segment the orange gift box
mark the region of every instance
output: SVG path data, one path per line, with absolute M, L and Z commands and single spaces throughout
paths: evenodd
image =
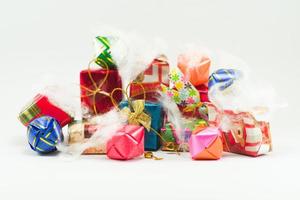
M 203 84 L 207 84 L 209 79 L 209 71 L 211 63 L 211 62 L 210 58 L 204 55 L 197 53 L 190 53 L 188 54 L 182 54 L 178 56 L 178 67 L 183 73 L 186 77 L 189 77 L 189 81 L 195 86 L 197 86 Z
M 223 147 L 222 141 L 220 136 L 220 132 L 218 128 L 213 127 L 209 127 L 203 130 L 202 130 L 196 134 L 192 134 L 190 139 L 189 142 L 189 148 L 192 159 L 197 160 L 217 160 L 221 158 L 222 157 Z

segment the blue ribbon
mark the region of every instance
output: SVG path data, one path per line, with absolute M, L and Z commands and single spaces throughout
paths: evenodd
M 223 91 L 224 90 L 233 84 L 234 81 L 236 80 L 240 77 L 240 73 L 238 70 L 232 69 L 219 69 L 211 74 L 209 78 L 208 86 L 210 90 L 213 86 L 221 85 L 219 86 L 219 90 Z
M 38 152 L 41 153 L 47 153 L 52 152 L 57 150 L 56 146 L 58 143 L 63 141 L 63 138 L 62 129 L 58 122 L 53 118 L 48 116 L 43 116 L 32 121 L 28 126 L 28 141 L 30 146 L 33 150 Z

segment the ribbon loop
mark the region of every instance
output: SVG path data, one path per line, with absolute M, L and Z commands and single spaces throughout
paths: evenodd
M 151 116 L 150 116 L 144 112 L 145 105 L 145 101 L 143 100 L 135 100 L 129 106 L 133 107 L 132 108 L 126 107 L 121 110 L 122 114 L 123 114 L 128 117 L 128 122 L 129 124 L 140 125 L 140 124 L 146 128 L 148 132 L 149 130 L 150 132 L 151 124 Z

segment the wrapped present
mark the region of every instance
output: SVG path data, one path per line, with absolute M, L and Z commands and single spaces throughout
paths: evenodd
M 105 69 L 114 69 L 117 67 L 115 62 L 112 57 L 111 52 L 111 43 L 112 43 L 117 39 L 113 37 L 111 37 L 97 36 L 95 39 L 95 46 L 97 57 L 96 55 L 95 63 L 104 68 Z
M 122 160 L 129 160 L 143 155 L 144 151 L 144 127 L 135 125 L 126 125 L 119 130 L 118 130 L 116 134 L 107 142 L 106 149 L 107 153 L 107 157 L 111 159 Z
M 223 138 L 224 150 L 228 152 L 236 153 L 255 157 L 261 155 L 268 153 L 272 150 L 271 135 L 269 125 L 269 123 L 262 121 L 258 121 L 249 113 L 243 112 L 239 113 L 235 113 L 231 111 L 226 111 L 223 118 L 226 118 L 228 128 L 222 134 Z
M 164 151 L 174 151 L 178 149 L 178 139 L 175 132 L 176 130 L 174 128 L 172 123 L 168 122 L 167 122 L 163 128 L 161 130 L 161 135 L 163 140 L 161 141 L 162 147 L 161 149 Z
M 204 55 L 197 52 L 191 52 L 193 53 L 188 53 L 179 55 L 178 58 L 178 67 L 183 73 L 186 77 L 188 77 L 190 82 L 195 86 L 197 86 L 203 84 L 207 84 L 209 77 L 209 72 L 211 61 L 208 57 Z
M 45 116 L 34 119 L 28 126 L 28 141 L 32 150 L 36 151 L 40 153 L 49 153 L 57 150 L 56 147 L 57 144 L 63 141 L 63 138 L 62 129 L 60 125 L 54 118 L 48 116 Z
M 161 140 L 162 146 L 161 150 L 166 151 L 173 151 L 188 152 L 189 150 L 188 142 L 192 134 L 195 130 L 200 130 L 200 125 L 204 130 L 207 126 L 206 121 L 202 120 L 203 119 L 194 120 L 187 120 L 184 122 L 185 128 L 182 130 L 176 130 L 171 122 L 167 122 L 165 125 L 161 130 L 162 142 Z M 202 124 L 203 121 L 206 124 Z M 191 122 L 186 122 L 189 121 Z
M 170 81 L 170 88 L 165 85 L 161 85 L 162 87 L 162 92 L 166 94 L 172 99 L 173 99 L 176 104 L 182 106 L 192 105 L 197 103 L 200 102 L 200 98 L 199 94 L 197 90 L 186 78 L 178 68 L 172 68 L 169 75 Z
M 146 102 L 143 100 L 134 100 L 136 101 L 132 101 L 132 105 L 128 105 L 128 101 L 122 101 L 119 106 L 122 111 L 120 112 L 122 112 L 128 116 L 128 123 L 137 125 L 139 124 L 145 127 L 146 131 L 145 132 L 145 150 L 150 151 L 155 151 L 159 149 L 160 147 L 159 137 L 160 131 L 162 127 L 163 111 L 161 105 L 157 103 L 150 102 Z
M 131 83 L 130 88 L 130 97 L 134 99 L 143 99 L 144 97 L 144 93 L 143 89 L 145 90 L 146 95 L 146 100 L 156 102 L 158 99 L 159 95 L 159 91 L 161 91 L 161 84 L 169 85 L 169 81 L 168 77 L 169 71 L 169 65 L 166 58 L 162 56 L 155 59 L 154 60 L 144 72 L 139 75 L 133 83 Z M 142 86 L 143 88 L 141 88 L 141 84 Z M 135 83 L 138 82 L 139 84 Z
M 68 129 L 68 134 L 69 138 L 68 142 L 71 146 L 71 144 L 80 143 L 85 143 L 97 130 L 101 128 L 100 126 L 96 124 L 92 124 L 80 121 L 74 121 L 73 123 L 69 124 Z M 83 154 L 86 155 L 105 154 L 106 152 L 106 144 L 104 141 L 103 143 L 98 145 L 99 146 L 91 147 L 90 147 L 84 150 Z
M 67 111 L 63 110 L 55 100 L 51 98 L 51 100 L 48 96 L 41 94 L 37 94 L 33 99 L 19 114 L 19 120 L 26 126 L 32 121 L 37 118 L 43 116 L 49 116 L 55 118 L 62 127 L 63 127 L 73 121 L 73 117 Z
M 195 134 L 192 134 L 190 139 L 189 142 L 189 148 L 192 159 L 197 160 L 215 160 L 220 159 L 222 155 L 223 149 L 222 141 L 220 136 L 220 132 L 218 128 L 212 127 L 207 127 L 207 128 Z
M 80 75 L 81 93 L 81 99 L 82 107 L 83 119 L 88 119 L 93 116 L 98 114 L 102 114 L 107 112 L 111 110 L 114 106 L 112 101 L 110 97 L 110 93 L 116 88 L 122 88 L 122 83 L 121 78 L 117 70 L 92 69 L 90 69 L 81 71 Z M 122 91 L 116 91 L 113 95 L 114 100 L 118 103 L 122 100 Z
M 209 78 L 208 86 L 211 91 L 212 87 L 218 86 L 218 88 L 221 92 L 222 91 L 231 86 L 235 80 L 237 80 L 241 75 L 241 74 L 238 70 L 234 69 L 219 69 L 211 74 Z
M 200 85 L 194 87 L 198 90 L 200 97 L 200 101 L 203 102 L 211 102 L 209 101 L 208 92 L 208 87 L 204 84 Z
M 194 117 L 199 118 L 201 115 L 201 109 L 200 109 L 203 104 L 201 101 L 199 92 L 198 91 L 187 79 L 183 74 L 178 68 L 172 68 L 169 75 L 170 79 L 170 87 L 164 86 L 166 85 L 161 85 L 162 89 L 162 93 L 166 94 L 169 97 L 176 103 L 184 116 L 190 117 Z

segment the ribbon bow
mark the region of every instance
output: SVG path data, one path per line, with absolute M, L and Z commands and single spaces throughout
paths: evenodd
M 132 107 L 132 111 L 129 107 L 122 108 L 121 113 L 125 115 L 128 119 L 128 123 L 134 125 L 140 125 L 144 126 L 147 130 L 148 131 L 150 131 L 151 127 L 151 116 L 150 116 L 144 112 L 145 105 L 145 101 L 143 100 L 136 100 L 130 103 L 132 104 L 128 105 Z

